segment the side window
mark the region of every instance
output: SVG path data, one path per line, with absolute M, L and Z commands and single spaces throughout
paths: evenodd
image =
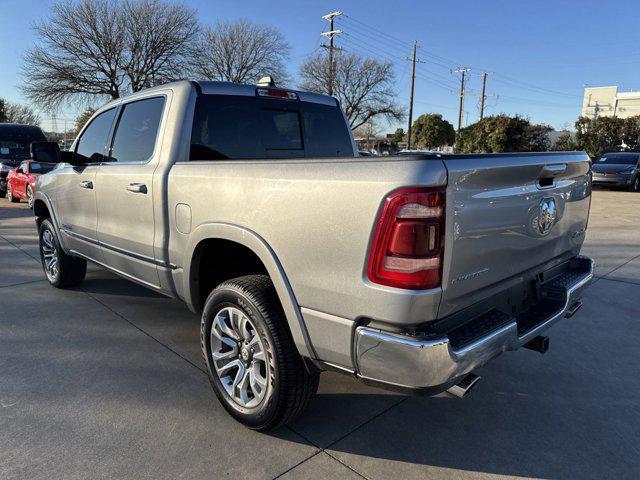
M 161 120 L 164 104 L 164 97 L 156 97 L 129 103 L 123 106 L 113 139 L 109 161 L 130 162 L 144 162 L 150 159 L 154 151 L 158 131 Z
M 92 163 L 97 163 L 105 160 L 104 154 L 109 134 L 115 115 L 115 107 L 96 116 L 84 131 L 78 141 L 76 149 L 76 153 L 86 158 Z

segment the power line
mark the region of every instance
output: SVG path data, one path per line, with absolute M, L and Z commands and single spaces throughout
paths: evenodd
M 390 45 L 386 45 L 382 48 L 378 45 L 371 44 L 367 38 L 364 38 L 356 32 L 351 31 L 347 34 L 345 31 L 345 35 L 349 36 L 352 42 L 359 45 L 365 45 L 367 50 L 371 51 L 374 55 L 378 56 L 382 53 L 391 58 L 404 61 L 404 58 L 401 53 L 391 52 L 387 48 L 396 48 Z M 446 82 L 451 82 L 451 79 L 435 72 L 423 70 L 421 66 L 417 66 L 423 74 L 431 75 L 437 77 Z M 422 61 L 423 65 L 434 63 L 431 61 Z M 449 69 L 450 65 L 446 65 L 445 68 Z
M 359 50 L 369 56 L 387 61 L 393 61 L 396 59 L 402 61 L 406 59 L 380 50 L 376 51 L 373 46 L 365 46 L 358 38 L 356 42 L 349 33 L 345 32 L 344 33 L 348 38 L 342 41 L 346 48 L 353 49 L 354 53 L 361 53 L 356 51 Z M 440 78 L 427 78 L 431 75 L 436 76 L 434 72 L 420 70 L 420 74 L 416 73 L 416 78 L 420 79 L 438 86 L 444 89 L 449 90 L 455 88 L 454 84 L 444 84 L 441 78 L 448 82 L 452 80 L 442 76 L 437 76 Z M 416 65 L 416 69 L 420 68 L 420 65 Z M 388 53 L 385 55 L 381 54 L 383 53 Z
M 380 30 L 352 17 L 349 15 L 345 15 L 345 18 L 376 32 L 381 36 L 385 37 L 390 40 L 398 43 L 404 47 L 409 48 L 412 43 L 404 41 L 385 32 Z
M 386 47 L 391 48 L 400 48 L 399 45 L 404 49 L 410 47 L 409 43 L 380 30 L 366 23 L 345 14 L 348 22 L 355 22 L 356 26 L 350 23 L 354 28 L 358 30 L 358 34 L 380 42 L 382 37 L 396 43 L 396 47 L 387 43 Z M 505 83 L 538 93 L 557 96 L 565 98 L 580 98 L 580 96 L 573 93 L 564 92 L 532 84 L 501 74 L 495 73 L 497 82 Z M 421 50 L 421 54 L 432 59 L 428 63 L 445 68 L 450 69 L 452 65 L 460 64 L 457 61 L 425 50 Z M 432 75 L 438 75 L 434 71 Z M 376 45 L 375 49 L 380 49 Z

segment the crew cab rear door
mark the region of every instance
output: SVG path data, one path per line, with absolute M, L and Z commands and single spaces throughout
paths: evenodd
M 441 318 L 487 297 L 509 281 L 517 283 L 523 272 L 566 259 L 577 254 L 583 241 L 589 212 L 591 188 L 589 157 L 583 153 L 572 152 L 568 153 L 534 153 L 454 156 L 442 158 L 448 172 L 445 243 L 443 270 L 443 295 L 439 312 Z
M 160 147 L 157 141 L 162 120 L 166 96 L 157 95 L 127 102 L 120 107 L 106 162 L 101 164 L 96 175 L 96 189 L 98 214 L 97 231 L 105 264 L 123 274 L 152 287 L 159 287 L 156 259 L 154 253 L 155 223 L 154 216 L 153 177 L 158 161 Z

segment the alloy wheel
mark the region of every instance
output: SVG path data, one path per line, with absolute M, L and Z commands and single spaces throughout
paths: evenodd
M 33 201 L 34 203 L 33 195 L 33 191 L 31 187 L 29 186 L 26 191 L 27 197 L 28 206 L 31 208 L 33 207 Z
M 7 182 L 6 198 L 11 202 L 13 197 L 12 196 L 11 187 L 9 183 Z
M 225 307 L 216 314 L 211 327 L 211 353 L 214 370 L 222 386 L 234 402 L 245 408 L 253 408 L 260 404 L 264 398 L 269 386 L 270 368 L 263 342 L 254 324 L 244 312 L 234 307 Z
M 58 253 L 54 238 L 50 230 L 46 229 L 42 235 L 42 239 L 41 246 L 45 271 L 50 278 L 55 279 L 57 276 L 59 271 L 58 264 Z

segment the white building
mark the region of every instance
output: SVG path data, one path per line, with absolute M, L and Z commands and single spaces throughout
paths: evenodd
M 608 86 L 606 87 L 591 87 L 585 88 L 582 109 L 582 116 L 593 118 L 601 116 L 615 116 L 623 118 L 640 115 L 640 92 L 619 92 L 617 86 Z

